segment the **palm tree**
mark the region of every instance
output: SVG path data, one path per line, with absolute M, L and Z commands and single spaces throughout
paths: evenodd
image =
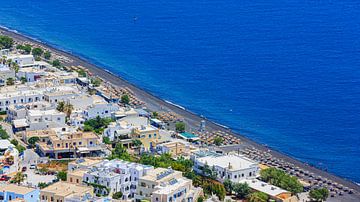
M 12 180 L 13 182 L 18 184 L 23 181 L 24 181 L 25 177 L 24 176 L 21 172 L 17 172 L 15 176 L 14 176 Z
M 74 109 L 73 105 L 68 102 L 68 104 L 67 102 L 64 106 L 64 110 L 63 108 L 64 111 L 63 111 L 66 115 L 68 118 L 69 118 L 71 114 L 73 109 Z
M 65 112 L 64 111 L 65 102 L 64 101 L 60 101 L 58 104 L 56 109 L 61 112 Z

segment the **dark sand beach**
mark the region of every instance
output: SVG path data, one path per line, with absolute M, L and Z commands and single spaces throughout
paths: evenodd
M 132 84 L 118 76 L 111 73 L 100 67 L 93 64 L 85 59 L 61 50 L 57 49 L 52 46 L 35 40 L 15 32 L 1 28 L 0 30 L 2 34 L 10 36 L 16 40 L 21 41 L 27 41 L 35 44 L 39 44 L 44 47 L 59 55 L 63 55 L 71 60 L 66 65 L 78 66 L 79 65 L 85 67 L 93 74 L 114 85 L 121 87 L 126 87 L 130 89 L 138 99 L 146 103 L 146 107 L 150 110 L 155 111 L 159 111 L 160 109 L 173 112 L 183 117 L 188 126 L 194 130 L 198 128 L 200 123 L 203 118 L 196 114 L 177 106 L 167 102 L 156 96 Z M 272 158 L 281 160 L 284 162 L 293 164 L 293 166 L 312 173 L 317 177 L 321 176 L 322 180 L 326 178 L 329 181 L 335 182 L 353 190 L 354 194 L 348 194 L 345 192 L 343 196 L 337 196 L 333 198 L 329 198 L 329 201 L 360 201 L 360 186 L 350 181 L 334 175 L 325 171 L 321 170 L 299 161 L 284 154 L 262 145 L 233 132 L 228 128 L 215 123 L 210 120 L 206 120 L 206 131 L 215 131 L 220 130 L 239 137 L 242 143 L 242 147 L 247 147 L 251 149 L 254 149 L 271 154 Z M 232 146 L 226 149 L 230 148 L 237 150 L 237 146 Z

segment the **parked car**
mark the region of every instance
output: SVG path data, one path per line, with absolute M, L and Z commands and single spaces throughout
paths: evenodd
M 31 166 L 30 164 L 30 169 L 36 169 L 36 165 L 32 164 Z
M 27 169 L 27 167 L 23 167 L 22 170 L 22 172 L 25 172 Z
M 5 175 L 2 175 L 0 179 L 0 181 L 7 181 L 11 178 Z

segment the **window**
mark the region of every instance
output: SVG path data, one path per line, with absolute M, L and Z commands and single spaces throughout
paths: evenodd
M 70 178 L 70 182 L 72 182 L 72 178 Z
M 147 136 L 150 138 L 153 136 L 150 134 Z
M 60 147 L 60 144 L 57 144 L 57 147 Z
M 79 179 L 76 179 L 76 183 L 79 183 Z
M 79 145 L 82 145 L 82 142 L 79 142 Z

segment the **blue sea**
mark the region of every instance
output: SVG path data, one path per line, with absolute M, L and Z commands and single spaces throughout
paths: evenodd
M 262 0 L 245 1 L 231 0 L 120 0 L 58 0 L 54 1 L 34 0 L 13 0 L 2 2 L 0 9 L 0 24 L 84 57 L 165 99 L 178 104 L 196 113 L 200 114 L 221 124 L 226 125 L 254 140 L 301 160 L 360 183 L 360 1 L 353 0 L 280 0 L 276 1 Z

